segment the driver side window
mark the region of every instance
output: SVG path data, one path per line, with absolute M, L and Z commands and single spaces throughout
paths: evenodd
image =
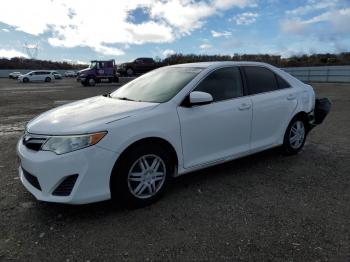
M 243 96 L 243 87 L 239 69 L 236 67 L 228 67 L 222 68 L 217 70 L 213 72 L 208 76 L 196 87 L 194 91 L 200 91 L 208 93 L 212 95 L 214 102 L 226 100 Z

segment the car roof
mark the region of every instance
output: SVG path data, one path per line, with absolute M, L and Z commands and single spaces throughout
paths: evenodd
M 293 85 L 296 84 L 303 84 L 301 81 L 282 70 L 281 69 L 267 63 L 260 62 L 246 61 L 214 61 L 212 62 L 203 62 L 193 63 L 179 64 L 171 66 L 172 67 L 191 68 L 189 67 L 196 68 L 201 68 L 207 70 L 211 70 L 222 67 L 223 66 L 260 66 L 268 68 L 281 76 L 286 80 Z
M 203 68 L 207 68 L 214 67 L 212 68 L 228 65 L 240 66 L 249 65 L 261 66 L 272 67 L 269 64 L 261 62 L 243 61 L 215 61 L 211 62 L 203 62 L 189 63 L 173 65 L 175 67 L 192 67 Z

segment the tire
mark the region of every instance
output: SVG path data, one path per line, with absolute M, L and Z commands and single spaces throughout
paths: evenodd
M 127 76 L 131 76 L 135 73 L 134 72 L 132 68 L 128 68 L 126 71 Z
M 51 82 L 51 78 L 50 77 L 46 77 L 45 80 L 45 82 Z
M 29 82 L 29 78 L 25 77 L 25 79 L 24 77 L 22 81 L 24 82 L 22 83 L 28 83 Z
M 148 144 L 140 144 L 131 148 L 121 156 L 113 170 L 110 185 L 112 200 L 116 201 L 127 207 L 135 208 L 144 207 L 157 201 L 164 192 L 167 187 L 175 169 L 174 161 L 171 159 L 171 155 L 160 145 L 147 143 Z M 155 169 L 151 167 L 155 165 Z
M 92 77 L 88 78 L 86 79 L 88 80 L 86 80 L 89 86 L 95 86 L 96 84 L 96 80 Z
M 294 155 L 298 153 L 303 147 L 305 143 L 307 134 L 307 123 L 301 118 L 297 117 L 292 119 L 287 128 L 284 136 L 284 140 L 283 144 L 281 148 L 283 153 L 286 155 Z

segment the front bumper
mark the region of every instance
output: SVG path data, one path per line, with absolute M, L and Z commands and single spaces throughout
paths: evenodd
M 21 138 L 17 145 L 17 153 L 20 160 L 19 175 L 22 182 L 28 191 L 34 195 L 36 199 L 43 201 L 72 204 L 82 204 L 96 202 L 110 199 L 110 189 L 109 185 L 111 172 L 118 155 L 115 153 L 97 146 L 93 146 L 62 155 L 56 155 L 55 153 L 46 151 L 33 151 L 24 146 Z M 67 196 L 58 196 L 53 194 L 56 189 L 60 186 L 67 177 L 76 174 L 78 175 L 70 194 Z M 37 179 L 38 186 L 34 183 L 32 179 Z M 35 178 L 29 179 L 28 173 Z
M 86 79 L 86 77 L 79 77 L 79 75 L 76 79 L 77 82 L 84 82 Z

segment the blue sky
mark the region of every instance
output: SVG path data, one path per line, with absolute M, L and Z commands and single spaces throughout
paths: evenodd
M 192 0 L 117 0 L 92 1 L 72 0 L 13 0 L 2 3 L 0 17 L 0 57 L 27 56 L 25 45 L 39 45 L 38 58 L 61 61 L 84 62 L 94 59 L 107 59 L 114 58 L 118 62 L 124 62 L 142 56 L 163 58 L 172 53 L 219 54 L 277 54 L 286 57 L 293 55 L 330 52 L 330 53 L 350 51 L 350 0 L 221 0 L 196 1 Z

